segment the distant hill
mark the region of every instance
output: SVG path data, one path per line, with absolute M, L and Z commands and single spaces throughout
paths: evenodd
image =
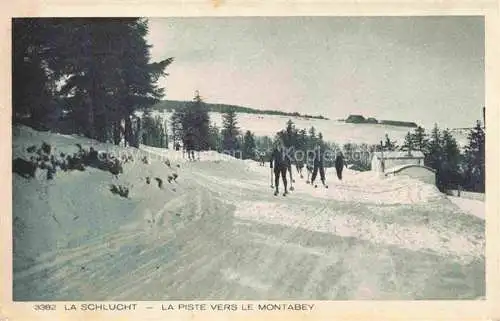
M 297 112 L 292 112 L 294 113 L 272 110 L 262 110 L 234 105 L 205 103 L 210 112 L 226 113 L 229 109 L 234 109 L 238 113 L 258 114 L 269 115 L 275 115 L 295 117 L 314 119 L 320 119 L 327 120 L 329 119 L 321 115 L 317 116 L 310 115 L 306 114 L 301 114 Z M 191 102 L 187 101 L 182 101 L 164 100 L 151 107 L 153 110 L 162 111 L 172 112 L 184 106 Z
M 345 119 L 346 124 L 347 123 L 366 124 L 377 124 L 394 126 L 409 127 L 415 128 L 419 126 L 416 123 L 412 122 L 401 121 L 387 120 L 382 120 L 378 121 L 378 120 L 372 117 L 366 118 L 364 116 L 360 115 L 349 115 L 347 119 Z

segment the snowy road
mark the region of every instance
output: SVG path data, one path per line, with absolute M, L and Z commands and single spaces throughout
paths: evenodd
M 28 184 L 21 178 L 14 180 L 15 232 L 17 236 L 14 270 L 14 299 L 19 300 L 157 300 L 180 299 L 316 299 L 323 300 L 374 299 L 471 299 L 485 295 L 484 266 L 484 220 L 466 214 L 432 188 L 411 180 L 399 179 L 381 181 L 365 174 L 346 173 L 344 182 L 340 182 L 330 176 L 330 189 L 314 189 L 298 178 L 294 190 L 288 197 L 274 196 L 270 187 L 269 169 L 250 162 L 232 161 L 183 163 L 179 183 L 175 188 L 162 190 L 137 186 L 130 200 L 103 197 L 99 173 L 76 173 L 70 178 L 60 177 L 55 185 Z M 86 196 L 85 209 L 74 197 L 78 192 Z M 130 174 L 128 178 L 138 186 L 139 176 Z M 128 171 L 141 173 L 145 170 L 138 166 Z M 160 170 L 151 165 L 148 170 L 154 172 Z

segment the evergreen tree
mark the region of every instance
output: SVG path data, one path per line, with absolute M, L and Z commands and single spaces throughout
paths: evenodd
M 310 139 L 315 140 L 316 138 L 316 130 L 314 126 L 312 126 L 309 130 L 308 132 Z
M 222 144 L 222 139 L 219 128 L 215 124 L 211 124 L 209 127 L 209 135 L 208 142 L 209 148 L 210 150 L 214 150 L 220 152 L 222 152 L 223 149 Z
M 324 144 L 323 137 L 322 133 L 320 131 L 318 134 L 318 143 L 322 145 Z
M 238 136 L 240 135 L 240 131 L 237 125 L 237 116 L 235 110 L 231 108 L 226 111 L 222 116 L 223 120 L 222 128 L 223 146 L 224 150 L 236 152 L 240 148 L 240 144 L 238 140 Z
M 401 147 L 400 146 L 400 150 L 405 151 L 409 151 L 414 150 L 414 136 L 409 132 L 408 132 L 405 137 L 404 141 Z
M 396 141 L 392 141 L 389 137 L 387 133 L 385 136 L 384 149 L 388 151 L 394 151 L 399 147 L 396 145 Z
M 66 119 L 71 120 L 73 131 L 103 141 L 112 141 L 118 145 L 124 135 L 126 143 L 136 146 L 138 142 L 138 131 L 139 121 L 134 115 L 136 110 L 148 108 L 162 97 L 164 91 L 156 85 L 158 78 L 165 75 L 164 70 L 174 60 L 170 58 L 157 63 L 150 63 L 149 48 L 145 39 L 147 32 L 147 20 L 134 18 L 31 18 L 22 20 L 18 25 L 14 24 L 14 34 L 25 33 L 28 24 L 38 30 L 19 41 L 14 38 L 14 46 L 19 54 L 14 60 L 15 83 L 21 78 L 27 77 L 26 68 L 21 61 L 31 61 L 25 54 L 37 47 L 35 65 L 42 66 L 37 71 L 44 70 L 46 86 L 43 90 L 52 95 L 52 104 L 42 104 L 50 109 L 49 113 L 58 113 L 58 107 L 67 113 Z M 27 108 L 31 117 L 42 119 L 47 112 L 37 114 L 30 111 L 30 107 L 26 108 L 23 102 L 14 101 L 15 109 L 22 112 L 17 114 L 25 114 Z M 56 90 L 55 83 L 62 83 L 60 90 Z M 14 97 L 22 96 L 22 92 L 15 92 Z
M 209 150 L 210 124 L 210 118 L 206 107 L 198 91 L 196 91 L 192 102 L 184 106 L 174 113 L 171 126 L 176 129 L 174 135 L 180 136 L 184 145 L 189 139 L 196 150 Z
M 441 133 L 436 123 L 432 130 L 430 138 L 428 142 L 427 151 L 424 162 L 426 166 L 430 167 L 436 170 L 438 170 L 442 161 L 442 146 L 443 146 L 442 142 Z
M 170 119 L 171 136 L 174 144 L 179 142 L 183 142 L 184 132 L 183 126 L 183 122 L 185 115 L 185 108 L 180 108 L 175 110 Z
M 191 109 L 193 117 L 191 125 L 194 130 L 196 141 L 195 143 L 198 150 L 208 150 L 208 143 L 209 131 L 210 119 L 207 108 L 202 100 L 200 95 L 197 90 L 196 92 Z
M 468 144 L 465 148 L 465 155 L 466 185 L 468 189 L 479 192 L 485 192 L 485 133 L 481 126 L 480 122 L 478 121 L 475 127 L 470 132 L 468 136 Z
M 442 133 L 441 144 L 441 162 L 439 168 L 439 179 L 445 187 L 453 187 L 461 183 L 461 180 L 459 172 L 460 152 L 458 145 L 455 139 L 451 134 L 449 130 L 445 129 Z
M 355 150 L 355 147 L 353 143 L 345 143 L 343 146 L 343 152 L 345 157 L 348 158 L 352 158 Z
M 166 127 L 161 117 L 160 116 L 152 117 L 149 113 L 145 113 L 141 119 L 141 140 L 142 144 L 154 147 L 164 148 L 168 148 L 168 139 Z
M 47 37 L 51 30 L 50 25 L 47 19 L 37 19 L 15 18 L 12 21 L 12 72 L 12 119 L 14 123 L 20 122 L 24 122 L 36 127 L 43 126 L 47 116 L 53 111 L 51 105 L 53 98 L 51 88 L 54 88 L 54 81 L 50 76 L 46 60 L 50 56 L 49 52 L 52 48 L 49 45 Z
M 256 147 L 260 152 L 264 152 L 267 154 L 271 152 L 273 142 L 272 138 L 268 136 L 261 136 L 255 138 L 256 142 Z
M 297 128 L 296 130 L 295 125 L 291 119 L 290 118 L 287 122 L 285 132 L 284 140 L 285 146 L 289 147 L 293 146 L 296 147 L 297 143 L 297 139 L 298 133 Z
M 316 148 L 317 141 L 316 130 L 314 126 L 313 126 L 309 129 L 308 134 L 308 141 L 307 146 L 308 150 L 314 150 L 315 146 Z
M 416 127 L 418 128 L 415 128 L 414 132 L 411 136 L 412 140 L 412 148 L 416 150 L 423 151 L 421 152 L 426 153 L 426 149 L 427 145 L 428 142 L 426 132 L 425 134 L 425 129 L 420 126 Z
M 298 131 L 297 135 L 296 146 L 297 150 L 299 150 L 305 153 L 307 148 L 307 133 L 306 129 L 302 129 Z
M 256 148 L 255 138 L 254 134 L 250 131 L 246 131 L 243 141 L 243 158 L 246 159 L 251 159 L 255 158 L 255 154 Z

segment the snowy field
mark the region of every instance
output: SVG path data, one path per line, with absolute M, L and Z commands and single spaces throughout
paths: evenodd
M 452 201 L 432 186 L 404 177 L 380 178 L 369 172 L 346 171 L 342 182 L 337 180 L 331 169 L 327 169 L 328 189 L 315 189 L 296 176 L 295 190 L 285 197 L 272 195 L 269 164 L 263 167 L 252 161 L 241 161 L 212 152 L 201 153 L 201 161 L 186 162 L 181 153 L 143 146 L 140 150 L 120 148 L 75 137 L 36 132 L 25 127 L 14 128 L 13 157 L 26 156 L 26 147 L 46 141 L 60 151 L 76 151 L 75 143 L 105 151 L 125 152 L 150 156 L 150 165 L 137 161 L 124 165 L 124 172 L 117 180 L 108 172 L 92 169 L 81 172 L 58 172 L 54 180 L 47 181 L 41 174 L 34 181 L 13 175 L 14 287 L 14 301 L 80 300 L 279 299 L 357 300 L 366 299 L 473 299 L 485 296 L 485 258 L 484 219 L 471 214 L 466 205 Z M 145 182 L 145 176 L 165 178 L 174 172 L 179 175 L 177 183 L 166 184 L 163 188 Z M 107 187 L 112 183 L 127 185 L 131 191 L 128 200 L 112 194 Z M 170 158 L 172 169 L 161 161 Z
M 396 140 L 400 146 L 403 142 L 408 131 L 413 132 L 414 128 L 391 126 L 368 124 L 356 124 L 340 122 L 336 120 L 307 119 L 305 118 L 275 115 L 265 115 L 238 113 L 237 115 L 238 125 L 242 131 L 250 130 L 258 136 L 267 136 L 274 137 L 276 132 L 285 128 L 286 122 L 290 119 L 295 123 L 296 128 L 309 130 L 311 126 L 315 127 L 317 132 L 321 132 L 325 140 L 339 144 L 352 143 L 380 144 L 380 140 L 384 140 L 387 133 L 392 140 Z M 467 135 L 464 133 L 452 133 L 461 147 L 467 145 Z M 222 114 L 211 112 L 210 118 L 219 128 L 222 124 Z M 173 113 L 163 112 L 153 112 L 152 115 L 158 115 L 169 121 Z M 424 128 L 429 135 L 433 125 Z

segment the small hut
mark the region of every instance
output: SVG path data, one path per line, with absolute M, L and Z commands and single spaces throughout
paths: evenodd
M 385 151 L 383 152 L 378 152 L 374 153 L 371 164 L 372 168 L 372 171 L 377 172 L 384 176 L 390 176 L 405 175 L 417 179 L 426 183 L 436 185 L 436 175 L 435 170 L 424 165 L 424 154 L 420 151 Z

